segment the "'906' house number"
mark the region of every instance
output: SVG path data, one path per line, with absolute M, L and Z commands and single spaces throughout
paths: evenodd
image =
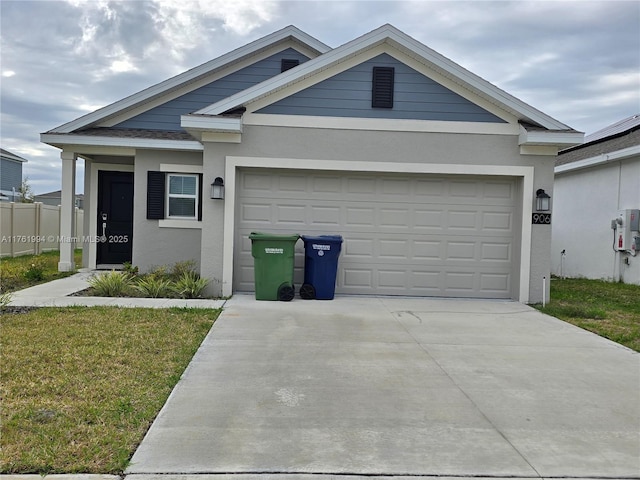
M 551 214 L 549 213 L 533 213 L 532 216 L 532 224 L 551 224 Z

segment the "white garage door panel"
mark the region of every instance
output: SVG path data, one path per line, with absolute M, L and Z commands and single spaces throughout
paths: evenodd
M 309 234 L 341 234 L 344 238 L 343 250 L 340 257 L 337 287 L 337 293 L 509 298 L 510 294 L 513 256 L 515 185 L 514 180 L 491 177 L 371 174 L 312 172 L 293 172 L 261 169 L 240 171 L 238 177 L 237 222 L 234 267 L 234 290 L 239 291 L 253 291 L 253 262 L 248 234 L 254 231 Z M 295 279 L 297 286 L 303 281 L 303 248 L 299 241 Z

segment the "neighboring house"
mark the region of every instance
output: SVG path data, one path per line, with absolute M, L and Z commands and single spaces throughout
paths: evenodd
M 4 149 L 0 149 L 0 201 L 21 201 L 20 190 L 22 183 L 22 177 L 23 165 L 27 160 L 12 153 Z
M 552 257 L 553 273 L 563 276 L 613 280 L 640 285 L 640 254 L 635 255 L 629 244 L 627 252 L 616 252 L 619 236 L 611 229 L 612 220 L 618 217 L 620 209 L 640 209 L 640 113 L 620 121 L 586 137 L 584 144 L 561 151 L 556 161 L 555 176 L 554 214 L 552 233 Z
M 61 205 L 62 194 L 61 190 L 55 191 L 37 195 L 34 196 L 34 201 L 49 205 L 56 206 Z M 74 202 L 75 207 L 82 209 L 83 208 L 84 194 L 76 194 Z
M 339 234 L 344 237 L 336 293 L 499 298 L 539 303 L 543 296 L 543 278 L 550 274 L 551 225 L 531 225 L 537 189 L 553 194 L 553 167 L 557 151 L 582 142 L 584 135 L 519 100 L 387 24 L 333 50 L 293 26 L 285 28 L 141 92 L 44 133 L 40 140 L 63 150 L 63 232 L 71 232 L 76 158 L 85 158 L 85 234 L 106 235 L 114 242 L 85 243 L 83 263 L 85 267 L 131 261 L 143 271 L 153 266 L 192 259 L 211 282 L 210 293 L 220 295 L 253 290 L 253 260 L 248 236 L 251 231 L 310 234 Z M 60 269 L 73 269 L 73 245 L 62 245 Z M 226 189 L 224 200 L 210 198 L 210 185 L 223 182 Z M 302 255 L 297 255 L 296 284 L 301 285 Z

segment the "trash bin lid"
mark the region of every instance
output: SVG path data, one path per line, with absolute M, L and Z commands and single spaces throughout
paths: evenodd
M 314 236 L 302 235 L 301 237 L 304 242 L 321 242 L 338 243 L 342 243 L 343 237 L 339 235 L 324 235 Z
M 301 236 L 297 234 L 277 234 L 257 232 L 251 232 L 249 236 L 249 240 L 271 240 L 284 241 L 297 241 Z

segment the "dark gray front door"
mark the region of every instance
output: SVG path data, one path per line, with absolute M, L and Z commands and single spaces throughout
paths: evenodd
M 97 247 L 97 264 L 121 264 L 132 260 L 133 207 L 133 172 L 98 171 L 98 221 L 97 236 L 99 240 Z

